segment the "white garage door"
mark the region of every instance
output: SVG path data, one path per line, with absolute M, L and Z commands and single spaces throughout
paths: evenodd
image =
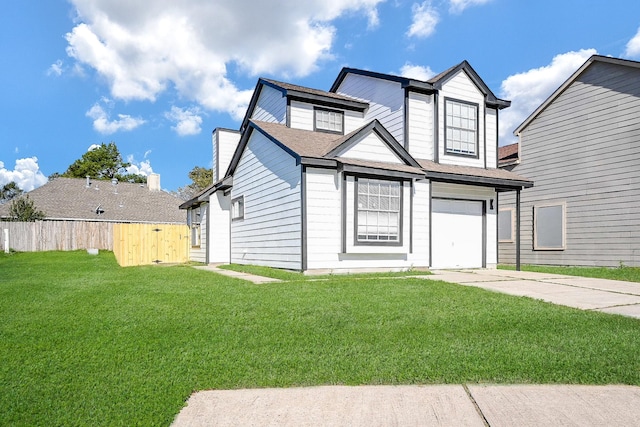
M 483 203 L 479 201 L 433 199 L 432 204 L 432 268 L 436 269 L 457 268 L 479 268 L 483 266 Z

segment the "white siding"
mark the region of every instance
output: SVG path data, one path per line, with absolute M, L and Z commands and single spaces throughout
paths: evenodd
M 209 252 L 209 263 L 230 263 L 230 200 L 229 196 L 225 196 L 219 191 L 210 196 L 209 213 L 209 240 L 207 243 L 207 248 Z
M 286 124 L 286 99 L 280 91 L 266 85 L 263 85 L 251 118 L 256 120 L 268 122 L 274 122 L 282 124 Z
M 498 133 L 498 122 L 497 124 L 498 112 L 496 109 L 486 108 L 486 168 L 497 168 Z
M 244 195 L 244 219 L 231 221 L 231 263 L 261 265 L 296 270 L 301 270 L 301 205 L 300 186 L 301 170 L 293 158 L 258 132 L 254 130 L 242 155 L 234 176 L 234 184 L 231 194 L 231 199 Z
M 212 137 L 213 145 L 213 181 L 216 182 L 221 179 L 223 179 L 239 142 L 241 135 L 239 132 L 218 128 L 214 130 Z
M 341 223 L 341 176 L 334 170 L 307 168 L 306 179 L 307 235 L 307 269 L 325 269 L 338 268 L 339 261 L 338 255 L 341 250 Z
M 364 114 L 356 111 L 345 110 L 344 115 L 344 133 L 347 134 L 365 125 L 364 118 Z
M 429 200 L 429 186 L 427 181 L 414 183 L 413 192 L 413 219 L 411 209 L 411 186 L 407 181 L 403 188 L 403 246 L 354 246 L 354 177 L 348 176 L 346 209 L 343 213 L 342 193 L 343 177 L 334 171 L 308 168 L 306 173 L 307 233 L 307 266 L 308 270 L 353 271 L 361 269 L 408 269 L 428 266 Z M 343 242 L 342 215 L 346 215 L 346 253 L 342 252 Z M 411 229 L 414 234 L 412 242 L 410 237 Z
M 434 118 L 433 105 L 433 96 L 411 92 L 408 101 L 408 146 L 409 152 L 414 158 L 421 159 L 434 160 L 434 146 L 433 141 L 434 131 L 433 122 Z
M 290 106 L 290 127 L 293 128 L 314 131 L 314 106 L 311 104 L 295 101 L 291 101 Z
M 339 157 L 350 158 L 391 163 L 402 164 L 403 162 L 380 138 L 375 132 L 371 132 L 352 144 L 343 152 L 338 155 Z
M 471 200 L 486 201 L 486 227 L 485 231 L 486 241 L 485 249 L 486 257 L 486 264 L 487 268 L 495 268 L 497 261 L 497 194 L 493 188 L 442 183 L 432 183 L 432 197 L 437 198 L 441 198 L 463 200 Z M 493 209 L 491 209 L 491 200 L 493 200 Z
M 378 119 L 400 144 L 404 146 L 404 91 L 399 83 L 391 82 L 366 76 L 361 76 L 352 74 L 348 74 L 338 89 L 338 93 L 356 98 L 370 103 L 370 107 L 365 114 L 364 122 L 368 122 L 374 119 Z
M 473 82 L 464 71 L 460 71 L 446 82 L 443 86 L 439 96 L 439 115 L 438 119 L 439 133 L 439 162 L 445 164 L 453 164 L 478 167 L 484 167 L 484 150 L 485 142 L 484 137 L 485 115 L 484 95 L 478 89 Z M 478 158 L 458 155 L 448 155 L 445 151 L 445 137 L 446 133 L 445 124 L 445 98 L 451 98 L 457 100 L 475 103 L 478 105 L 478 148 Z

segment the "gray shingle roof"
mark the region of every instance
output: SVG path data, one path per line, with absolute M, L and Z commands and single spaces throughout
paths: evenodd
M 34 201 L 35 207 L 45 213 L 47 219 L 70 219 L 100 221 L 148 223 L 186 223 L 186 214 L 177 207 L 184 201 L 164 191 L 152 191 L 144 184 L 127 183 L 121 182 L 113 186 L 110 181 L 92 180 L 91 185 L 87 188 L 85 179 L 71 178 L 57 178 L 28 193 L 30 199 Z M 9 203 L 0 206 L 0 217 L 8 217 Z M 102 212 L 96 214 L 99 206 Z

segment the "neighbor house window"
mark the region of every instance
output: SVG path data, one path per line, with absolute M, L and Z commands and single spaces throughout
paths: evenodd
M 200 241 L 201 233 L 201 215 L 202 209 L 199 205 L 198 207 L 192 208 L 189 212 L 189 222 L 191 233 L 191 247 L 199 247 L 201 243 Z
M 505 209 L 500 209 L 498 213 L 498 238 L 499 242 L 513 242 L 514 240 L 513 236 L 514 226 L 514 208 L 507 208 Z
M 446 153 L 455 154 L 477 156 L 478 124 L 478 105 L 449 99 L 445 99 L 445 125 L 446 129 L 445 140 Z
M 358 178 L 356 182 L 357 191 L 356 210 L 356 243 L 400 244 L 401 214 L 401 182 L 374 179 Z
M 343 112 L 339 111 L 328 110 L 320 109 L 314 109 L 315 117 L 315 129 L 318 130 L 340 133 L 343 133 Z
M 565 210 L 566 208 L 564 203 L 541 205 L 534 207 L 534 250 L 561 250 L 565 249 Z
M 236 220 L 243 219 L 244 217 L 244 196 L 239 196 L 241 197 L 234 198 L 231 203 L 231 216 L 232 220 Z

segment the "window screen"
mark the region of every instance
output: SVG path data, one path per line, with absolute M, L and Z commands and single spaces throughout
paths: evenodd
M 499 211 L 498 216 L 498 237 L 499 241 L 504 242 L 513 242 L 513 209 L 504 209 Z
M 564 249 L 565 245 L 564 232 L 564 204 L 558 204 L 556 205 L 538 206 L 534 208 L 534 249 Z

